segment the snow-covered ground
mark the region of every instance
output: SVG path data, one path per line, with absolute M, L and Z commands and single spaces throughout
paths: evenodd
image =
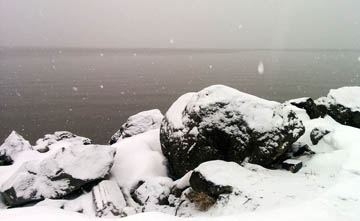
M 298 141 L 308 145 L 316 153 L 312 155 L 302 155 L 296 159 L 303 161 L 303 167 L 298 173 L 292 173 L 286 170 L 270 170 L 257 165 L 245 163 L 241 166 L 235 163 L 220 161 L 210 161 L 202 164 L 194 171 L 199 171 L 210 181 L 219 185 L 231 185 L 235 192 L 219 200 L 206 212 L 197 210 L 195 205 L 189 201 L 182 203 L 176 208 L 164 206 L 157 206 L 147 207 L 144 213 L 133 214 L 130 210 L 127 217 L 121 218 L 125 221 L 146 220 L 154 220 L 163 221 L 188 219 L 197 221 L 204 220 L 223 220 L 227 221 L 238 220 L 246 221 L 271 220 L 297 221 L 296 220 L 356 221 L 360 220 L 360 193 L 358 189 L 360 185 L 360 129 L 339 124 L 330 117 L 320 118 L 310 120 L 305 111 L 294 107 L 306 128 L 305 133 Z M 145 185 L 138 189 L 140 195 L 148 190 L 156 192 L 162 190 L 151 183 L 157 180 L 170 188 L 174 186 L 181 188 L 188 186 L 190 174 L 186 175 L 181 179 L 174 182 L 168 177 L 168 171 L 166 165 L 166 159 L 161 152 L 158 128 L 119 141 L 111 146 L 117 151 L 109 179 L 116 182 L 122 190 L 128 206 L 136 209 L 136 202 L 130 201 L 132 189 L 138 185 L 139 181 L 145 181 Z M 0 220 L 12 221 L 35 220 L 39 221 L 58 220 L 78 221 L 93 220 L 107 220 L 108 218 L 95 218 L 92 212 L 91 194 L 85 194 L 78 198 L 70 201 L 52 200 L 46 200 L 35 206 L 10 209 L 0 209 Z M 12 166 L 0 166 L 0 185 L 25 161 L 27 157 L 40 158 L 40 153 L 28 150 L 22 154 L 18 153 Z M 311 140 L 310 133 L 315 128 L 331 131 L 314 146 Z M 70 144 L 63 141 L 54 145 L 46 155 L 50 155 L 62 146 Z M 78 208 L 83 209 L 83 214 L 77 213 Z M 65 205 L 61 210 L 59 204 Z M 185 200 L 184 195 L 180 200 Z

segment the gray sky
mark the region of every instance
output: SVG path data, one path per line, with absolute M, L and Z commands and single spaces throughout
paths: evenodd
M 166 48 L 170 47 L 183 48 L 355 48 L 360 49 L 360 0 L 354 0 L 7 0 L 0 0 L 0 46 L 80 47 L 129 47 Z

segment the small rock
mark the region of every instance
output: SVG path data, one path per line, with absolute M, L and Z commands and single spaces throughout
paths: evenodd
M 0 166 L 5 165 L 11 165 L 13 162 L 17 154 L 23 151 L 32 150 L 32 148 L 29 142 L 16 132 L 12 130 L 12 133 L 6 138 L 4 143 L 0 146 Z
M 301 161 L 300 160 L 288 159 L 289 160 L 285 160 L 282 164 L 282 168 L 288 170 L 293 173 L 297 173 L 302 167 L 303 165 Z
M 326 97 L 322 97 L 316 100 L 315 102 L 319 108 L 326 110 L 327 114 L 331 116 L 333 119 L 342 124 L 358 128 L 360 128 L 360 87 L 356 86 L 351 87 L 344 87 L 336 89 L 331 89 Z
M 301 99 L 296 99 L 289 101 L 291 105 L 293 105 L 299 108 L 304 109 L 310 118 L 311 119 L 322 117 L 322 118 L 326 116 L 326 111 L 325 111 L 317 106 L 312 98 L 299 98 Z
M 119 130 L 113 135 L 108 143 L 110 144 L 110 145 L 115 143 L 119 140 L 126 138 L 131 137 L 138 134 L 143 133 L 147 131 L 155 129 L 159 129 L 163 118 L 163 116 L 159 109 L 154 109 L 152 110 L 144 111 L 134 115 L 128 118 L 127 122 L 123 124 Z
M 36 144 L 33 148 L 38 151 L 42 153 L 49 151 L 49 150 L 53 144 L 55 144 L 60 141 L 71 143 L 71 145 L 79 145 L 84 144 L 82 145 L 87 145 L 92 143 L 91 139 L 79 136 L 67 131 L 58 131 L 53 134 L 46 134 L 43 138 L 37 139 Z
M 96 214 L 97 217 L 110 216 L 122 216 L 122 211 L 126 206 L 126 202 L 123 194 L 117 183 L 115 181 L 105 180 L 104 180 L 94 187 L 92 191 L 94 203 L 95 204 Z
M 212 206 L 216 203 L 216 200 L 210 196 L 202 192 L 192 191 L 187 192 L 185 195 L 190 202 L 195 204 L 196 208 L 201 211 L 206 211 Z
M 230 186 L 225 186 L 216 184 L 208 180 L 198 171 L 194 171 L 191 176 L 190 179 L 190 184 L 191 188 L 197 192 L 201 192 L 204 193 L 213 198 L 216 199 L 222 194 L 228 194 L 232 192 L 233 188 Z
M 139 203 L 141 205 L 145 205 L 149 204 L 154 205 L 168 205 L 168 198 L 170 194 L 173 183 L 171 179 L 169 178 L 163 177 L 159 177 L 157 178 L 149 179 L 145 181 L 141 181 L 138 186 L 132 193 L 131 195 L 135 202 Z
M 301 142 L 295 142 L 292 146 L 291 151 L 290 149 L 291 155 L 291 157 L 298 157 L 302 155 L 311 155 L 316 153 L 310 149 L 309 145 L 306 144 Z
M 319 128 L 315 128 L 311 131 L 310 136 L 310 138 L 313 145 L 317 145 L 320 140 L 326 135 L 330 133 L 331 131 L 324 129 Z

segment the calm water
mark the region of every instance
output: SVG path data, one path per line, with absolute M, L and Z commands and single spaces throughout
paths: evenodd
M 29 50 L 0 49 L 0 143 L 14 129 L 33 142 L 44 134 L 58 130 L 67 130 L 91 138 L 98 143 L 105 143 L 130 115 L 147 109 L 158 108 L 163 112 L 182 94 L 191 91 L 196 91 L 213 84 L 224 84 L 267 99 L 282 101 L 293 98 L 308 96 L 316 98 L 327 94 L 329 89 L 349 85 L 360 85 L 360 51 L 236 51 L 214 50 L 138 50 L 54 49 L 35 49 Z M 264 65 L 264 74 L 258 74 L 258 64 L 262 61 Z

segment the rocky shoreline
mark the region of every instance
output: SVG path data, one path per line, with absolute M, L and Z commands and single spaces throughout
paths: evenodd
M 305 202 L 318 203 L 312 200 L 316 196 L 321 196 L 328 193 L 323 200 L 332 200 L 333 187 L 345 183 L 353 188 L 351 193 L 356 191 L 355 186 L 359 184 L 360 166 L 357 162 L 360 156 L 360 151 L 355 147 L 360 137 L 360 98 L 360 87 L 346 87 L 330 90 L 327 96 L 316 99 L 308 98 L 300 98 L 280 103 L 259 98 L 222 85 L 213 85 L 195 93 L 188 93 L 178 98 L 164 115 L 157 109 L 142 112 L 130 117 L 109 140 L 109 145 L 100 145 L 92 144 L 91 139 L 79 136 L 67 131 L 61 131 L 46 135 L 32 145 L 16 132 L 12 132 L 0 147 L 0 209 L 51 207 L 84 214 L 93 217 L 124 217 L 145 212 L 160 212 L 182 217 L 233 215 L 248 212 L 272 210 L 286 205 L 296 206 Z M 350 196 L 336 192 L 336 197 L 344 199 L 353 206 L 359 205 L 358 193 Z M 344 183 L 338 182 L 345 177 Z

